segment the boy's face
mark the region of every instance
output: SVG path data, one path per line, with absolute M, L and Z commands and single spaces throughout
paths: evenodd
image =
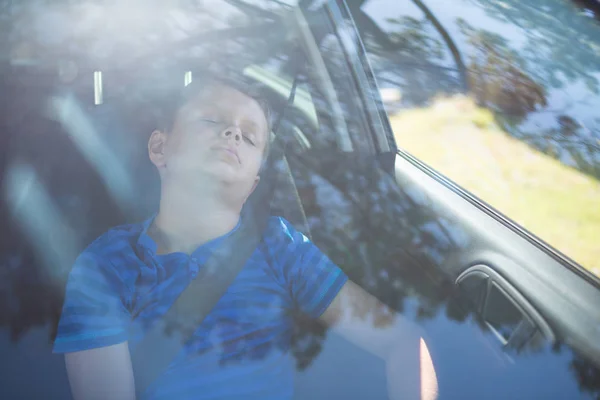
M 152 160 L 161 172 L 162 179 L 170 179 L 193 185 L 194 181 L 202 182 L 201 177 L 212 176 L 232 187 L 246 199 L 259 181 L 258 175 L 268 135 L 268 126 L 264 112 L 255 100 L 239 91 L 227 86 L 215 84 L 188 102 L 177 112 L 172 130 L 169 134 L 156 133 L 164 142 L 161 156 Z M 153 158 L 152 143 L 156 138 L 151 138 L 149 143 L 151 160 Z

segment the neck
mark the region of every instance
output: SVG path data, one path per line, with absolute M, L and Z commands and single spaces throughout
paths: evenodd
M 219 237 L 231 231 L 238 223 L 242 206 L 239 202 L 231 201 L 231 196 L 227 196 L 227 192 L 224 188 L 204 185 L 201 194 L 191 188 L 174 187 L 164 182 L 161 191 L 161 198 L 159 211 L 148 232 L 158 245 L 157 254 L 164 254 L 174 252 L 182 252 L 190 254 L 199 246 L 209 241 Z

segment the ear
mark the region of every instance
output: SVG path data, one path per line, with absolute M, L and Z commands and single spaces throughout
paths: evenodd
M 167 165 L 166 164 L 165 151 L 167 140 L 167 134 L 164 132 L 155 129 L 152 133 L 148 142 L 148 147 L 149 157 L 151 161 L 159 170 Z

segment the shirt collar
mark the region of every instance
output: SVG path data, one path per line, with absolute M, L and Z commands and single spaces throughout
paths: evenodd
M 136 244 L 138 248 L 146 248 L 150 250 L 155 254 L 157 250 L 157 246 L 154 240 L 147 233 L 150 226 L 156 217 L 158 213 L 155 213 L 142 223 L 142 230 L 139 236 Z
M 158 213 L 154 213 L 153 215 L 142 223 L 142 230 L 139 236 L 136 244 L 138 248 L 145 248 L 149 250 L 154 254 L 156 254 L 157 248 L 157 244 L 148 234 L 148 230 Z M 229 232 L 206 243 L 199 246 L 191 255 L 193 257 L 197 257 L 206 250 L 211 250 L 228 237 L 238 230 L 241 224 L 241 217 L 240 217 L 235 227 Z

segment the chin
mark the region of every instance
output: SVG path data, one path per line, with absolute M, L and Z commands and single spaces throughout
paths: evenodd
M 239 173 L 236 169 L 231 166 L 226 164 L 227 165 L 222 165 L 214 166 L 204 172 L 212 178 L 222 181 L 226 183 L 235 183 L 240 181 Z

